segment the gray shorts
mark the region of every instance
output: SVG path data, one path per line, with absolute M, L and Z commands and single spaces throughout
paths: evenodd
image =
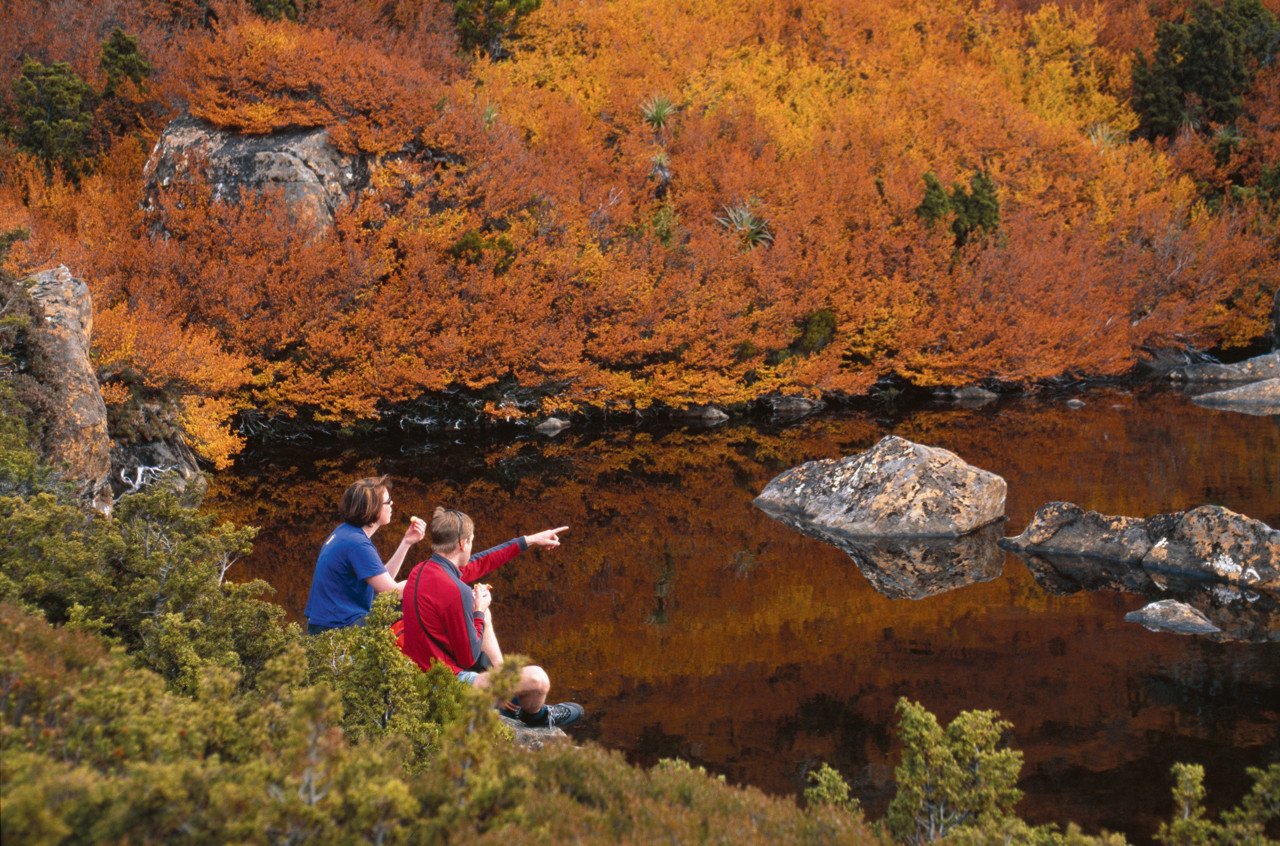
M 462 670 L 456 673 L 457 680 L 468 685 L 474 686 L 477 679 L 478 679 L 479 673 L 469 670 Z

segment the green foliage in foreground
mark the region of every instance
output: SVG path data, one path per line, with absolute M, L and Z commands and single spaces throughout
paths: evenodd
M 0 497 L 0 538 L 6 544 L 0 581 L 0 841 L 7 843 L 360 843 L 661 842 L 887 844 L 890 830 L 901 842 L 1046 846 L 1120 845 L 1124 838 L 1029 826 L 1013 814 L 1020 754 L 1003 746 L 1004 723 L 992 712 L 964 712 L 945 729 L 918 703 L 899 702 L 903 756 L 887 827 L 868 826 L 846 780 L 825 764 L 811 774 L 805 805 L 741 788 L 678 760 L 646 770 L 630 766 L 618 753 L 560 744 L 533 753 L 514 746 L 485 696 L 456 682 L 443 668 L 423 674 L 397 650 L 389 628 L 396 602 L 381 598 L 366 626 L 305 639 L 258 595 L 261 586 L 229 586 L 221 580 L 228 562 L 246 549 L 251 532 L 217 523 L 164 492 L 124 498 L 111 519 L 93 516 L 50 491 Z M 1277 816 L 1279 765 L 1253 773 L 1258 785 L 1239 807 L 1213 822 L 1204 815 L 1199 767 L 1178 768 L 1177 814 L 1160 833 L 1165 846 L 1262 843 L 1265 826 Z M 514 684 L 519 661 L 511 659 L 495 690 Z

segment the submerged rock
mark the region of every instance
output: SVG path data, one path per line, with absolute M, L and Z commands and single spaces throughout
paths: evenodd
M 1124 562 L 1148 569 L 1162 570 L 1258 588 L 1280 589 L 1280 533 L 1265 524 L 1218 506 L 1202 506 L 1185 512 L 1157 515 L 1146 519 L 1098 514 L 1068 502 L 1044 505 L 1021 535 L 1000 541 L 1002 545 L 1023 552 L 1064 554 Z
M 1204 635 L 1221 633 L 1220 629 L 1195 608 L 1175 600 L 1162 600 L 1150 604 L 1139 610 L 1126 614 L 1124 620 L 1139 623 L 1149 630 L 1181 634 Z
M 1257 415 L 1280 415 L 1280 377 L 1247 384 L 1226 390 L 1202 394 L 1193 398 L 1193 402 L 1209 407 Z
M 1188 382 L 1254 382 L 1263 380 L 1280 378 L 1280 352 L 1273 352 L 1233 364 L 1207 363 L 1193 364 L 1171 370 L 1169 374 L 1171 379 Z
M 43 321 L 32 329 L 33 339 L 43 353 L 31 360 L 31 374 L 47 391 L 53 406 L 48 416 L 44 440 L 46 459 L 64 478 L 78 485 L 82 493 L 99 511 L 109 511 L 113 502 L 109 481 L 111 470 L 107 412 L 90 355 L 93 309 L 88 287 L 63 265 L 30 278 L 32 299 L 43 309 Z
M 920 445 L 896 436 L 887 436 L 867 452 L 839 459 L 817 460 L 795 467 L 774 478 L 754 501 L 756 506 L 775 516 L 846 535 L 877 537 L 957 537 L 1003 517 L 1007 483 L 999 476 L 969 465 L 948 450 Z

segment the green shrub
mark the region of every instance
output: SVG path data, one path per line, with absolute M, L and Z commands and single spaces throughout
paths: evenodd
M 1258 68 L 1273 60 L 1280 50 L 1280 24 L 1274 14 L 1257 0 L 1226 0 L 1219 6 L 1203 0 L 1196 0 L 1183 21 L 1161 21 L 1156 33 L 1157 47 L 1150 58 L 1138 53 L 1133 69 L 1133 104 L 1141 119 L 1140 130 L 1150 137 L 1171 136 L 1185 128 L 1196 130 L 1208 129 L 1210 124 L 1228 124 L 1235 120 L 1243 109 L 1243 96 L 1252 83 Z
M 96 97 L 89 85 L 77 75 L 68 63 L 56 62 L 47 67 L 34 59 L 26 58 L 19 76 L 13 84 L 18 120 L 16 139 L 20 147 L 38 156 L 50 172 L 56 167 L 62 169 L 71 179 L 76 179 L 87 170 L 91 153 L 90 134 Z

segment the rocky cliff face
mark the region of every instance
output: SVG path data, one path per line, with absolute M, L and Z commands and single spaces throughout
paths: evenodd
M 110 483 L 111 463 L 106 408 L 89 355 L 93 313 L 88 287 L 63 265 L 30 278 L 32 298 L 44 309 L 41 324 L 32 330 L 44 354 L 32 362 L 32 376 L 48 390 L 54 410 L 47 422 L 44 440 L 45 458 L 64 478 L 79 485 L 86 498 L 99 510 L 109 511 L 112 503 Z
M 154 206 L 161 191 L 176 182 L 198 176 L 206 179 L 219 199 L 236 201 L 246 192 L 259 192 L 275 188 L 282 190 L 298 219 L 319 228 L 331 224 L 335 214 L 369 183 L 371 168 L 369 158 L 341 153 L 330 143 L 327 131 L 320 129 L 290 131 L 263 136 L 250 136 L 222 130 L 188 115 L 173 120 L 165 129 L 152 152 L 144 171 L 148 204 Z

